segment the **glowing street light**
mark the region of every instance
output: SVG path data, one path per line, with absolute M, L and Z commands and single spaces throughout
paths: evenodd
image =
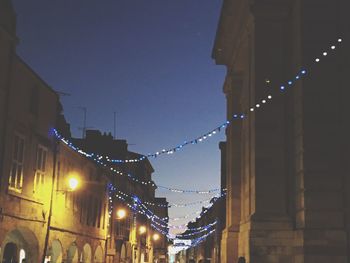
M 121 208 L 119 209 L 118 209 L 116 213 L 117 217 L 117 219 L 122 219 L 126 217 L 126 210 L 122 208 Z
M 147 230 L 145 226 L 140 226 L 139 228 L 139 232 L 141 235 L 147 232 L 145 231 Z
M 76 190 L 79 184 L 79 182 L 77 178 L 75 177 L 70 177 L 68 180 L 68 182 L 69 190 L 72 191 Z
M 156 241 L 160 239 L 160 235 L 156 233 L 154 234 L 153 235 L 153 240 Z

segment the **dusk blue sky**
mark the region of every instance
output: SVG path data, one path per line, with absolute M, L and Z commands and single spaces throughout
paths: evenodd
M 107 132 L 113 132 L 113 111 L 117 112 L 117 138 L 128 140 L 130 150 L 145 154 L 171 147 L 205 133 L 225 121 L 225 100 L 222 88 L 225 72 L 225 67 L 215 65 L 211 54 L 221 7 L 221 0 L 59 0 L 54 1 L 42 0 L 14 0 L 17 17 L 17 33 L 20 40 L 17 50 L 19 54 L 46 82 L 56 90 L 72 94 L 62 98 L 65 116 L 71 125 L 73 136 L 81 136 L 81 131 L 77 129 L 83 125 L 83 112 L 76 107 L 82 106 L 87 107 L 87 126 Z M 206 189 L 219 187 L 220 177 L 220 154 L 218 146 L 219 141 L 224 139 L 223 133 L 203 143 L 189 147 L 176 154 L 150 160 L 155 169 L 154 178 L 157 184 L 185 189 Z M 170 202 L 189 202 L 210 198 L 206 195 L 180 195 L 162 191 L 157 191 L 158 196 L 166 196 Z M 180 216 L 200 209 L 201 205 L 185 208 L 170 209 L 170 217 Z M 178 224 L 186 222 L 178 220 Z

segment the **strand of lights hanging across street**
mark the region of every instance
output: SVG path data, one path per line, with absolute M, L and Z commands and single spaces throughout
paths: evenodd
M 185 235 L 175 235 L 171 234 L 166 231 L 162 230 L 152 223 L 151 222 L 151 227 L 160 233 L 167 237 L 168 240 L 174 240 L 174 239 L 186 237 L 187 241 L 189 239 L 185 236 L 191 237 L 189 236 L 197 235 L 204 232 L 204 231 L 200 231 L 195 232 L 193 235 L 189 234 Z M 207 233 L 200 237 L 196 238 L 195 239 L 191 241 L 191 245 L 194 244 L 196 246 L 203 241 L 210 235 L 215 232 L 215 228 L 214 228 Z M 206 231 L 208 231 L 211 227 L 210 225 L 205 231 Z
M 172 235 L 168 233 L 168 229 L 166 227 L 165 229 L 167 230 L 163 230 L 157 227 L 152 223 L 151 222 L 151 227 L 158 232 L 163 235 L 169 240 L 167 241 L 173 240 L 175 236 Z M 144 211 L 143 213 L 139 208 L 138 210 L 138 206 L 132 205 L 131 205 L 127 203 L 127 206 L 133 211 L 140 214 L 145 215 Z
M 192 220 L 199 219 L 205 212 L 206 214 L 207 209 L 208 209 L 214 204 L 212 203 L 207 206 L 203 207 L 201 210 L 190 213 L 183 216 L 171 218 L 168 219 L 171 221 L 178 221 L 186 219 L 191 219 L 188 221 L 194 221 Z M 203 208 L 205 209 L 203 212 Z M 197 215 L 194 217 L 192 216 Z
M 137 210 L 137 206 L 130 205 L 130 204 L 126 202 L 126 199 L 122 196 L 116 194 L 116 198 L 117 196 L 120 200 L 124 201 L 127 206 L 133 211 L 137 213 L 144 214 L 138 208 Z M 110 219 L 112 214 L 113 208 L 112 193 L 112 189 L 113 190 L 111 183 L 109 186 L 109 203 L 112 204 L 112 205 L 109 206 L 109 217 Z M 159 232 L 161 234 L 167 237 L 168 241 L 169 240 L 172 238 L 168 233 L 167 231 L 160 229 L 156 227 L 154 226 L 156 225 L 151 224 L 152 228 Z M 108 222 L 108 226 L 109 228 L 109 224 Z
M 241 113 L 233 114 L 233 116 L 224 123 L 212 130 L 203 135 L 199 136 L 191 141 L 187 141 L 175 147 L 168 149 L 169 150 L 164 149 L 161 151 L 143 156 L 138 159 L 127 160 L 109 159 L 107 156 L 107 161 L 115 163 L 132 162 L 136 162 L 141 161 L 145 159 L 145 157 L 151 158 L 155 158 L 163 154 L 172 154 L 179 151 L 184 147 L 189 145 L 193 145 L 203 141 L 211 137 L 224 129 L 229 125 L 230 125 L 232 121 L 246 118 L 249 111 L 253 112 L 257 109 L 262 107 L 264 103 L 265 104 L 272 99 L 272 95 L 267 95 L 266 98 L 262 98 L 259 102 L 252 106 L 245 112 Z M 286 87 L 291 87 L 294 83 L 302 78 L 306 73 L 306 69 L 302 68 L 296 75 L 294 80 L 288 80 L 287 84 L 283 84 L 279 86 L 279 91 L 283 92 L 288 88 Z M 336 44 L 332 44 L 330 47 L 330 51 L 334 51 L 336 48 Z M 329 53 L 329 51 L 323 51 L 322 56 L 326 57 Z M 318 56 L 313 62 L 319 63 L 321 59 Z M 343 42 L 342 38 L 338 38 L 337 42 L 340 44 Z
M 191 245 L 185 245 L 185 248 L 181 250 L 177 251 L 179 252 L 183 250 L 187 250 L 193 247 L 196 247 L 197 246 L 205 240 L 206 240 L 207 237 L 211 235 L 215 232 L 215 229 L 212 230 L 208 233 L 200 237 L 196 238 L 192 240 L 191 241 Z M 172 245 L 175 247 L 176 247 L 176 245 Z M 180 246 L 183 247 L 183 245 Z
M 124 193 L 118 190 L 111 184 L 110 183 L 108 187 L 109 191 L 109 217 L 111 217 L 113 208 L 112 192 L 117 191 L 123 195 L 118 195 L 116 192 L 115 195 L 116 197 L 125 203 L 130 207 L 132 207 L 127 201 L 125 197 L 129 198 L 130 200 L 131 196 Z M 169 217 L 160 218 L 155 214 L 152 212 L 154 218 L 162 222 L 163 223 L 159 223 L 155 221 L 155 223 L 163 227 L 170 227 L 174 229 L 183 229 L 187 227 L 187 224 L 178 225 L 174 225 L 169 223 Z M 209 205 L 200 211 L 196 211 L 195 214 L 200 214 L 194 219 L 199 219 L 209 211 L 210 207 L 212 207 L 215 203 L 217 201 L 221 198 L 225 196 L 225 194 L 222 194 L 222 195 Z M 148 207 L 143 204 L 141 205 L 143 205 L 146 210 L 151 211 L 151 210 L 147 208 Z M 182 218 L 187 218 L 192 214 L 188 214 Z M 181 219 L 181 217 L 177 218 L 172 219 L 175 221 Z M 197 230 L 201 228 L 199 228 L 194 229 Z M 139 201 L 142 203 L 141 200 Z
M 188 224 L 179 225 L 175 226 L 169 224 L 165 225 L 163 224 L 165 223 L 157 222 L 158 221 L 154 220 L 154 217 L 150 216 L 149 216 L 153 223 L 154 223 L 158 226 L 167 229 L 181 230 L 186 231 L 199 231 L 204 230 L 208 227 L 212 225 L 210 224 L 209 224 L 206 226 L 202 226 L 194 228 L 188 228 Z M 143 209 L 142 210 L 142 214 L 146 215 L 147 213 L 147 211 Z
M 62 136 L 57 130 L 58 129 L 52 129 L 52 131 L 55 137 L 61 141 L 73 150 L 86 157 L 109 169 L 110 171 L 119 176 L 124 176 L 133 181 L 134 182 L 144 185 L 148 185 L 160 188 L 164 190 L 170 191 L 176 193 L 200 194 L 209 194 L 213 193 L 218 192 L 223 189 L 217 188 L 206 190 L 199 190 L 183 189 L 173 188 L 165 186 L 157 185 L 151 180 L 144 181 L 137 178 L 137 176 L 130 174 L 132 173 L 127 173 L 120 171 L 113 167 L 109 167 L 106 163 L 102 162 L 101 159 L 96 157 L 97 155 L 93 153 L 88 153 L 76 146 L 70 141 Z
M 209 230 L 217 224 L 217 221 L 214 222 L 214 223 L 210 225 L 206 228 L 201 229 L 203 230 L 195 231 L 190 233 L 186 233 L 187 231 L 187 229 L 184 233 L 180 234 L 177 234 L 176 237 L 179 238 L 183 238 L 191 236 L 197 235 L 201 233 L 205 232 Z
M 208 233 L 202 236 L 197 238 L 191 242 L 191 245 L 186 249 L 190 249 L 189 248 L 198 246 L 199 244 L 206 240 L 207 237 L 213 234 L 216 230 L 214 229 L 212 230 Z
M 114 186 L 110 184 L 109 187 L 109 192 L 111 195 L 109 198 L 110 202 L 112 202 L 112 192 L 114 191 L 118 191 L 123 195 L 119 195 L 115 192 L 115 196 L 119 199 L 125 202 L 128 206 L 133 208 L 138 207 L 142 208 L 141 213 L 147 216 L 156 224 L 160 226 L 165 228 L 182 229 L 188 226 L 186 225 L 188 224 L 179 226 L 173 225 L 168 223 L 168 221 L 163 219 L 159 217 L 151 210 L 136 196 L 131 196 L 127 194 L 123 193 L 115 188 Z M 214 224 L 215 223 L 211 223 L 206 226 L 203 226 L 195 228 L 190 228 L 187 230 L 193 231 L 191 230 L 196 231 L 204 229 Z M 134 201 L 134 205 L 129 204 L 126 199 L 126 198 L 130 198 Z M 110 217 L 112 213 L 110 210 L 109 215 Z M 161 223 L 157 222 L 155 219 L 159 220 Z M 111 211 L 114 207 L 110 207 L 112 208 Z
M 167 230 L 163 230 L 158 227 L 154 224 L 152 224 L 156 222 L 152 219 L 155 217 L 146 214 L 145 211 L 141 211 L 136 208 L 140 206 L 127 204 L 128 208 L 129 207 L 134 211 L 138 213 L 145 214 L 147 215 L 148 218 L 152 220 L 151 227 L 161 234 L 165 236 L 169 241 L 173 240 L 178 236 L 170 234 L 169 235 L 168 228 L 164 228 Z M 217 221 L 214 222 L 206 226 L 197 228 L 190 228 L 185 231 L 187 232 L 192 230 L 201 229 L 201 228 L 205 231 L 198 231 L 194 233 L 191 235 L 190 233 L 182 236 L 188 236 L 197 235 L 202 232 L 207 231 L 213 226 L 217 224 Z M 202 236 L 195 239 L 191 242 L 191 246 L 197 246 L 200 242 L 204 241 L 207 237 L 213 233 L 214 233 L 215 229 L 214 229 L 209 232 L 210 233 L 205 234 Z M 109 213 L 109 218 L 111 214 L 112 213 Z M 111 199 L 112 198 L 108 199 L 111 200 Z
M 167 237 L 168 240 L 172 240 L 175 239 L 175 235 L 173 235 L 163 230 L 158 228 L 155 224 L 151 223 L 151 227 L 163 235 Z
M 112 193 L 113 191 L 117 191 L 120 193 L 115 193 L 115 197 L 116 197 L 130 207 L 134 208 L 136 207 L 135 204 L 137 205 L 142 205 L 146 212 L 142 212 L 142 214 L 144 214 L 148 211 L 150 213 L 152 213 L 152 218 L 154 218 L 160 221 L 161 223 L 154 221 L 157 224 L 161 226 L 166 228 L 168 227 L 172 227 L 177 229 L 181 229 L 187 226 L 185 225 L 181 226 L 173 226 L 168 224 L 168 217 L 162 218 L 159 217 L 155 214 L 143 204 L 139 198 L 135 196 L 131 197 L 131 196 L 122 192 L 118 190 L 116 190 L 116 188 L 110 184 L 109 187 L 110 198 L 109 196 L 110 204 L 112 201 Z M 136 200 L 138 200 L 139 204 L 138 204 L 135 202 L 134 202 L 134 206 L 129 203 L 128 202 L 126 198 L 127 198 L 134 201 Z M 110 209 L 109 216 L 110 214 L 111 216 L 113 207 L 110 207 Z
M 152 222 L 163 228 L 167 229 L 170 228 L 166 225 L 163 225 L 155 221 L 153 212 L 149 214 L 150 210 L 146 208 L 148 207 L 138 205 L 136 203 L 133 205 L 127 204 L 128 208 L 129 207 L 134 211 L 143 215 L 146 215 L 150 220 L 151 218 Z M 208 224 L 208 225 L 195 228 L 190 228 L 186 229 L 186 232 L 190 231 L 194 231 L 196 232 L 181 235 L 177 235 L 177 237 L 180 236 L 193 236 L 208 231 L 214 226 L 217 224 L 217 220 L 212 223 Z M 155 229 L 162 234 L 167 236 L 167 238 L 172 239 L 174 238 L 174 235 L 167 234 L 167 231 L 163 230 L 156 226 L 157 225 L 152 224 Z M 126 201 L 124 200 L 126 199 L 121 196 L 120 196 L 122 200 Z M 138 198 L 136 199 L 133 200 L 139 200 Z
M 161 223 L 158 222 L 154 220 L 155 221 L 151 220 L 154 222 L 158 225 L 164 227 L 175 229 L 182 229 L 187 227 L 187 224 L 181 225 L 173 225 L 169 223 L 167 222 L 169 221 L 163 222 L 165 221 L 160 220 L 160 218 L 156 216 L 152 210 L 151 210 L 146 206 L 136 197 L 134 197 L 135 202 L 141 205 L 147 214 L 151 216 L 151 218 L 157 218 Z M 189 231 L 197 231 L 205 228 L 209 226 L 214 223 L 211 223 L 206 226 L 202 226 L 194 228 L 188 228 Z
M 168 217 L 164 218 L 161 218 L 159 217 L 155 214 L 149 209 L 148 209 L 146 205 L 142 204 L 145 207 L 143 208 L 152 212 L 150 213 L 153 213 L 153 217 L 161 222 L 162 223 L 157 222 L 155 223 L 163 227 L 165 227 L 169 226 L 173 229 L 183 229 L 187 227 L 187 224 L 178 225 L 174 225 L 169 223 L 169 219 Z M 226 195 L 222 195 L 221 197 L 215 200 L 211 204 L 206 207 L 202 208 L 202 210 L 195 212 L 200 214 L 198 216 L 192 220 L 198 219 L 197 220 L 199 219 L 208 212 L 211 207 L 221 198 L 225 196 Z M 193 230 L 198 230 L 202 228 L 197 228 Z M 124 199 L 125 201 L 125 198 Z
M 192 217 L 190 216 L 196 215 L 196 218 L 202 211 L 202 210 L 200 211 L 196 211 L 192 213 L 188 214 L 185 215 L 180 217 L 170 218 L 171 221 L 177 221 L 185 219 L 188 219 Z
M 227 121 L 208 132 L 189 141 L 185 141 L 177 146 L 169 149 L 164 149 L 155 153 L 144 155 L 138 158 L 132 159 L 112 159 L 107 156 L 103 156 L 98 154 L 87 153 L 75 146 L 70 142 L 59 135 L 55 128 L 55 136 L 63 141 L 72 148 L 90 158 L 92 157 L 100 161 L 101 164 L 103 164 L 102 160 L 113 163 L 133 163 L 142 161 L 148 158 L 156 158 L 161 155 L 170 155 L 177 152 L 181 150 L 186 146 L 195 145 L 208 139 L 215 135 L 224 129 L 234 121 L 239 120 L 245 119 L 249 113 L 261 108 L 265 104 L 272 100 L 272 96 L 273 95 L 269 94 L 262 98 L 258 101 L 247 110 L 241 113 L 237 113 L 232 115 Z M 292 79 L 286 82 L 286 84 L 281 84 L 278 88 L 280 92 L 285 92 L 287 88 L 292 86 L 306 74 L 306 69 L 302 68 Z M 342 38 L 338 38 L 337 44 L 332 44 L 329 49 L 322 52 L 321 56 L 314 59 L 315 64 L 321 61 L 320 57 L 326 57 L 327 56 L 336 50 L 337 46 L 343 42 Z
M 154 215 L 154 213 L 148 209 L 148 208 L 141 204 L 141 206 L 139 206 L 141 210 L 140 210 L 142 214 L 146 215 L 148 218 L 152 220 L 152 222 L 157 224 L 158 226 L 166 228 L 167 229 L 172 227 L 168 225 L 163 225 L 154 220 L 153 221 Z M 194 228 L 187 228 L 186 231 L 194 231 L 198 233 L 201 233 L 209 230 L 209 229 L 217 224 L 217 221 L 215 221 L 211 223 L 204 226 L 202 226 Z M 137 199 L 136 202 L 138 202 Z
M 147 205 L 153 206 L 164 207 L 172 208 L 173 207 L 186 207 L 195 205 L 199 204 L 208 203 L 213 200 L 215 200 L 222 197 L 222 196 L 226 195 L 226 192 L 224 192 L 219 195 L 216 195 L 212 197 L 209 199 L 203 200 L 187 203 L 180 204 L 174 203 L 168 204 L 168 205 L 151 202 L 145 201 L 141 202 Z M 116 189 L 117 192 L 122 195 L 128 198 L 131 198 L 131 196 L 121 191 Z
M 226 192 L 223 192 L 222 194 L 218 196 L 218 195 L 212 197 L 212 198 L 205 200 L 198 201 L 189 203 L 181 204 L 175 204 L 165 205 L 151 202 L 145 201 L 141 202 L 144 204 L 153 206 L 166 207 L 170 208 L 173 207 L 185 207 L 200 204 L 210 202 L 214 202 L 218 199 L 226 195 Z M 127 198 L 132 198 L 132 196 L 114 188 L 119 194 Z

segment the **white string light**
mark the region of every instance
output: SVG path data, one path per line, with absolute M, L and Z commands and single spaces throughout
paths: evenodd
M 116 197 L 123 201 L 127 203 L 127 205 L 133 209 L 137 209 L 137 207 L 140 207 L 139 212 L 149 217 L 152 221 L 154 223 L 161 227 L 167 228 L 178 229 L 182 229 L 188 226 L 186 225 L 188 224 L 180 225 L 175 225 L 169 224 L 167 219 L 161 218 L 159 217 L 151 210 L 136 196 L 131 196 L 118 190 L 112 185 L 111 184 L 109 185 L 110 193 L 116 191 L 120 193 L 120 195 L 119 196 L 116 192 L 115 195 Z M 198 231 L 207 228 L 207 227 L 212 225 L 214 223 L 212 223 L 208 225 L 195 228 L 190 228 L 187 230 L 194 231 Z M 124 197 L 126 197 L 134 201 L 134 205 L 129 204 Z
M 180 234 L 177 234 L 176 237 L 179 238 L 183 238 L 191 236 L 197 235 L 201 233 L 205 232 L 209 230 L 217 224 L 217 221 L 212 222 L 214 223 L 208 225 L 204 228 L 200 230 L 189 233 L 186 232 L 188 232 L 187 229 L 184 233 Z
M 181 189 L 164 186 L 158 185 L 155 184 L 154 181 L 150 180 L 145 181 L 141 180 L 136 176 L 129 173 L 125 173 L 113 167 L 107 167 L 107 164 L 106 164 L 100 160 L 102 160 L 101 156 L 92 153 L 88 153 L 84 151 L 65 138 L 61 135 L 59 133 L 56 129 L 52 129 L 54 136 L 61 141 L 73 150 L 86 157 L 107 168 L 112 172 L 117 175 L 126 177 L 134 182 L 138 183 L 142 185 L 148 185 L 159 188 L 176 193 L 201 194 L 210 194 L 215 192 L 219 192 L 221 190 L 220 188 L 216 188 L 207 190 L 195 190 Z
M 184 207 L 191 206 L 199 204 L 206 203 L 210 202 L 214 197 L 215 200 L 215 198 L 217 199 L 227 194 L 224 191 L 222 194 L 213 196 L 209 199 L 203 200 L 187 203 L 180 204 L 174 203 L 168 204 L 168 205 L 151 202 L 147 201 L 144 201 L 141 203 L 146 204 L 151 206 L 166 207 L 170 208 L 173 207 Z M 119 190 L 116 190 L 121 194 L 125 196 L 126 197 L 131 198 L 133 197 Z
M 108 162 L 115 163 L 130 163 L 139 162 L 144 160 L 148 158 L 156 158 L 161 155 L 170 155 L 180 151 L 185 147 L 190 145 L 194 145 L 204 141 L 220 132 L 224 129 L 234 121 L 243 119 L 247 116 L 249 112 L 253 112 L 262 106 L 260 103 L 266 104 L 270 100 L 272 99 L 272 95 L 270 94 L 265 97 L 261 99 L 256 103 L 250 107 L 248 111 L 241 113 L 234 114 L 227 121 L 208 132 L 192 140 L 186 141 L 174 147 L 168 149 L 164 149 L 151 154 L 142 155 L 138 158 L 121 160 L 123 159 L 111 159 L 107 156 L 104 156 L 96 154 L 90 154 L 83 151 L 73 145 L 68 140 L 64 140 L 65 143 L 72 148 L 90 158 L 95 156 L 99 161 L 104 160 Z M 306 74 L 306 70 L 302 68 L 295 77 L 295 81 L 298 80 Z M 279 86 L 279 91 L 285 91 L 288 86 L 283 85 Z M 64 138 L 54 129 L 56 137 L 57 137 L 63 141 Z M 330 47 L 330 51 L 334 51 L 336 48 L 336 44 L 332 44 Z M 343 38 L 338 38 L 337 43 L 340 44 L 343 42 Z M 317 64 L 322 60 L 318 57 L 314 59 Z M 322 53 L 323 57 L 328 55 L 328 51 L 323 51 Z M 294 81 L 290 80 L 288 83 L 289 87 L 293 85 Z M 271 83 L 268 79 L 266 83 Z
M 186 246 L 181 245 L 181 247 L 185 247 L 185 248 L 178 251 L 179 252 L 183 250 L 187 250 L 189 249 L 197 246 L 204 241 L 205 241 L 208 236 L 212 235 L 215 231 L 215 229 L 212 230 L 208 233 L 202 236 L 195 239 L 191 240 L 191 245 L 184 245 Z M 175 246 L 176 248 L 176 245 L 172 245 Z

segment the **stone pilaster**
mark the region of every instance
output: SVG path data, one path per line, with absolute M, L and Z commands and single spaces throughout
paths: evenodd
M 249 43 L 249 64 L 246 69 L 247 83 L 244 87 L 244 108 L 248 110 L 252 106 L 258 104 L 270 94 L 274 99 L 262 107 L 264 109 L 256 108 L 242 124 L 242 148 L 241 155 L 243 159 L 241 168 L 242 178 L 242 213 L 239 238 L 239 255 L 244 257 L 250 263 L 292 263 L 296 238 L 293 230 L 293 217 L 290 210 L 290 201 L 288 197 L 293 193 L 293 186 L 289 184 L 291 161 L 291 155 L 289 141 L 291 136 L 287 129 L 290 122 L 287 109 L 288 97 L 279 95 L 276 89 L 286 81 L 289 72 L 288 63 L 290 61 L 289 48 L 288 22 L 290 11 L 289 1 L 256 1 L 251 7 L 253 21 Z M 266 79 L 270 81 L 267 85 Z
M 240 120 L 235 120 L 226 130 L 227 139 L 226 148 L 226 183 L 227 187 L 226 206 L 226 227 L 223 233 L 221 247 L 222 251 L 221 256 L 221 262 L 235 262 L 238 257 L 238 234 L 239 230 L 241 198 L 240 185 L 240 140 L 236 140 L 240 137 Z M 228 71 L 225 83 L 224 90 L 226 95 L 228 107 L 227 114 L 229 120 L 232 116 L 240 112 L 239 96 L 242 86 L 242 75 L 236 72 Z

